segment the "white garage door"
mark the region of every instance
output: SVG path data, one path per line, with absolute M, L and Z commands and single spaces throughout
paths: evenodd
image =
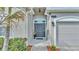
M 77 22 L 57 22 L 57 28 L 56 26 L 57 30 L 57 40 L 58 46 L 59 46 L 61 50 L 79 50 L 79 21 Z

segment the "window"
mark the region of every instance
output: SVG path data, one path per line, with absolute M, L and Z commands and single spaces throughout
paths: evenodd
M 0 36 L 4 36 L 5 34 L 5 28 L 4 27 L 0 27 Z

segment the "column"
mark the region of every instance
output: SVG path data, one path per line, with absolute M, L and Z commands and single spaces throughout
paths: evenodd
M 28 40 L 34 39 L 33 38 L 33 16 L 30 12 L 28 15 Z
M 47 20 L 48 18 L 47 23 L 47 30 L 48 40 L 50 41 L 50 45 L 53 45 L 53 40 L 52 35 L 53 37 L 52 32 L 52 22 L 51 15 L 47 15 Z
M 56 15 L 52 15 L 52 16 L 54 27 L 53 26 L 54 32 L 54 46 L 56 46 L 56 19 L 55 21 Z

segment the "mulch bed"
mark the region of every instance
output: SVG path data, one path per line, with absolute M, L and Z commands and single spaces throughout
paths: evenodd
M 27 51 L 31 51 L 32 47 L 32 45 L 28 45 L 27 47 Z

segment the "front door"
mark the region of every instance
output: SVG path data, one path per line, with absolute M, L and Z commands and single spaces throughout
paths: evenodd
M 45 39 L 45 35 L 46 37 L 45 33 L 46 21 L 45 19 L 38 19 L 34 21 L 34 39 L 41 39 L 39 40 Z

